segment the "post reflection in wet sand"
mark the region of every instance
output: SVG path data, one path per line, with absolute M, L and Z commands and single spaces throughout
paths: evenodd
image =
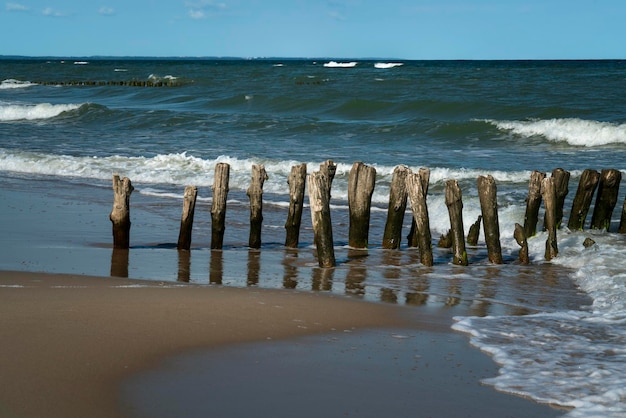
M 283 283 L 283 288 L 288 289 L 295 289 L 298 284 L 298 267 L 294 264 L 298 257 L 298 249 L 286 248 L 282 262 L 284 268 Z
M 312 267 L 312 280 L 311 289 L 315 291 L 332 291 L 335 268 Z
M 127 278 L 129 277 L 129 249 L 125 249 L 113 248 L 111 259 L 110 276 L 114 277 Z
M 252 249 L 251 247 L 248 251 L 247 274 L 247 286 L 255 286 L 259 284 L 260 266 L 260 251 L 257 249 Z
M 209 283 L 214 284 L 221 285 L 223 282 L 223 251 L 214 249 L 211 252 L 210 262 L 209 269 Z
M 191 251 L 182 249 L 178 251 L 178 272 L 177 281 L 182 282 L 186 282 L 186 283 L 190 282 L 191 272 Z

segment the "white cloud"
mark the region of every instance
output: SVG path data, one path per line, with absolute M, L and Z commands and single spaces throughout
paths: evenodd
M 189 9 L 188 11 L 188 15 L 193 19 L 202 19 L 206 17 L 206 15 L 204 12 L 204 11 L 196 9 Z
M 115 10 L 114 9 L 109 7 L 103 6 L 98 10 L 98 13 L 101 15 L 110 16 L 115 14 Z
M 5 4 L 7 12 L 8 11 L 27 11 L 31 10 L 27 6 L 17 3 L 11 3 L 9 2 Z
M 186 1 L 185 4 L 188 10 L 188 15 L 193 19 L 203 19 L 227 10 L 227 6 L 226 3 L 214 1 L 215 0 L 198 0 L 194 1 Z
M 45 16 L 56 17 L 62 17 L 66 16 L 66 14 L 53 9 L 50 7 L 49 7 L 42 10 L 42 14 Z

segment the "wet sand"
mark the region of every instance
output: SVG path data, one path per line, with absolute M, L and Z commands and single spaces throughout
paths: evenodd
M 559 416 L 564 412 L 517 397 L 502 394 L 480 384 L 480 378 L 497 374 L 497 367 L 488 356 L 470 347 L 465 336 L 450 331 L 451 317 L 436 311 L 359 301 L 325 293 L 152 282 L 115 278 L 0 271 L 0 371 L 0 417 L 92 417 L 295 416 L 381 416 L 402 416 L 406 410 L 417 416 Z

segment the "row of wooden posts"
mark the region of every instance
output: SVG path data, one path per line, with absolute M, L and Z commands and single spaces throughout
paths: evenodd
M 288 179 L 290 202 L 287 220 L 285 246 L 292 249 L 298 247 L 305 188 L 307 182 L 315 246 L 320 267 L 332 267 L 336 265 L 330 209 L 331 186 L 336 170 L 336 164 L 329 160 L 320 165 L 320 169 L 308 175 L 306 164 L 293 166 Z M 389 204 L 382 244 L 383 249 L 399 249 L 405 211 L 410 200 L 413 218 L 407 244 L 419 248 L 421 264 L 433 266 L 432 238 L 430 229 L 427 202 L 430 170 L 422 167 L 415 173 L 403 164 L 394 169 L 390 190 Z M 439 246 L 452 248 L 454 265 L 468 265 L 466 245 L 477 246 L 481 222 L 489 261 L 496 264 L 503 263 L 500 239 L 496 183 L 491 175 L 477 177 L 481 214 L 469 230 L 467 241 L 464 235 L 462 193 L 457 181 L 453 179 L 447 180 L 445 186 L 445 198 L 450 220 L 450 231 L 439 239 Z M 515 224 L 514 238 L 520 246 L 519 259 L 521 263 L 529 263 L 527 239 L 535 235 L 542 201 L 545 209 L 544 228 L 547 232 L 545 258 L 549 260 L 557 256 L 558 250 L 556 233 L 562 223 L 564 202 L 568 192 L 570 173 L 558 167 L 549 176 L 536 170 L 530 177 L 524 225 Z M 589 169 L 583 171 L 573 203 L 568 223 L 569 230 L 582 230 L 596 190 L 597 196 L 591 221 L 591 228 L 609 230 L 612 213 L 617 202 L 621 172 L 614 169 L 598 171 Z M 349 227 L 349 246 L 356 249 L 368 248 L 371 200 L 375 185 L 376 169 L 361 162 L 355 162 L 349 174 L 348 187 Z M 114 203 L 110 216 L 113 226 L 114 248 L 129 249 L 130 225 L 130 195 L 134 189 L 129 178 L 113 175 Z M 226 163 L 217 163 L 215 171 L 211 212 L 212 226 L 211 249 L 221 249 L 223 245 L 230 166 Z M 251 184 L 247 191 L 250 201 L 250 224 L 249 247 L 260 248 L 261 242 L 263 184 L 268 177 L 263 165 L 253 165 Z M 184 193 L 183 210 L 177 247 L 181 250 L 189 250 L 197 193 L 197 186 L 187 186 Z M 626 200 L 619 228 L 620 233 L 626 232 Z
M 32 83 L 47 86 L 117 86 L 140 87 L 178 87 L 182 85 L 182 83 L 175 79 L 168 79 L 164 80 L 86 80 L 51 81 L 36 81 Z

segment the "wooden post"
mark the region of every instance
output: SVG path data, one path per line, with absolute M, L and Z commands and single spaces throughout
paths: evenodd
M 114 249 L 128 249 L 130 240 L 130 229 L 131 225 L 130 216 L 130 196 L 134 188 L 129 178 L 125 177 L 121 179 L 118 174 L 114 174 L 112 183 L 114 194 L 114 201 L 112 210 L 109 217 L 112 223 L 113 245 Z
M 250 187 L 248 188 L 247 192 L 250 202 L 250 223 L 249 246 L 251 248 L 261 248 L 261 235 L 263 215 L 262 214 L 262 198 L 264 181 L 269 178 L 263 165 L 252 164 L 252 175 Z
M 407 205 L 408 194 L 406 184 L 406 178 L 412 171 L 406 166 L 400 165 L 395 167 L 393 174 L 390 188 L 389 203 L 382 244 L 382 249 L 399 249 L 401 242 L 401 234 L 402 226 Z
M 471 246 L 476 246 L 478 242 L 480 230 L 480 227 L 482 219 L 482 215 L 479 215 L 476 222 L 471 225 L 468 232 L 467 239 L 467 244 Z
M 538 214 L 541 203 L 541 182 L 546 176 L 546 174 L 535 170 L 531 174 L 529 184 L 529 188 L 527 200 L 526 213 L 525 211 L 524 226 L 525 236 L 529 238 L 535 235 L 538 221 Z
M 610 227 L 612 213 L 617 202 L 619 190 L 619 186 L 621 179 L 621 171 L 614 169 L 604 169 L 601 173 L 598 187 L 598 191 L 591 221 L 591 229 L 603 229 L 608 231 Z
M 550 260 L 554 258 L 558 255 L 558 251 L 556 231 L 556 192 L 554 178 L 551 177 L 542 179 L 542 186 L 541 190 L 543 199 L 544 200 L 546 229 L 548 233 L 548 237 L 546 241 L 545 259 Z
M 554 178 L 556 194 L 555 222 L 556 228 L 559 229 L 561 225 L 564 213 L 564 205 L 565 199 L 569 191 L 569 187 L 570 173 L 561 168 L 558 168 L 552 171 L 552 177 Z
M 417 227 L 415 218 L 413 218 L 411 226 L 409 233 L 407 237 L 408 245 L 410 247 L 418 247 L 418 240 Z M 422 183 L 422 187 L 424 191 L 424 196 L 428 195 L 429 184 L 430 170 L 427 168 L 421 168 L 418 170 Z
M 457 265 L 462 265 L 464 266 L 468 264 L 468 259 L 465 246 L 464 231 L 462 215 L 462 209 L 463 207 L 461 191 L 457 181 L 453 179 L 446 181 L 445 197 L 446 205 L 448 209 L 451 227 L 451 232 L 453 247 L 453 263 Z
M 197 186 L 186 186 L 184 191 L 183 204 L 183 209 L 181 219 L 180 228 L 177 246 L 177 250 L 189 250 L 191 245 L 193 221 L 194 219 L 195 206 L 197 197 Z
M 407 189 L 416 226 L 415 231 L 415 236 L 420 253 L 421 263 L 425 266 L 433 266 L 432 240 L 429 222 L 428 212 L 426 200 L 427 195 L 424 186 L 424 180 L 421 173 L 410 173 L 407 177 Z
M 310 205 L 314 235 L 314 242 L 316 246 L 319 266 L 323 268 L 334 267 L 336 264 L 334 252 L 332 228 L 329 203 L 330 193 L 330 178 L 321 171 L 311 173 L 307 176 Z
M 483 221 L 483 227 L 485 239 L 487 247 L 489 261 L 495 264 L 501 264 L 503 263 L 500 239 L 497 198 L 497 190 L 494 178 L 490 175 L 486 176 L 479 176 L 477 180 L 478 191 Z
M 618 232 L 619 233 L 626 233 L 626 197 L 623 204 L 619 227 Z
M 521 248 L 519 254 L 519 260 L 521 264 L 529 264 L 529 255 L 528 244 L 523 227 L 517 222 L 515 225 L 514 237 L 516 241 Z
M 374 167 L 368 166 L 361 162 L 355 162 L 350 172 L 348 182 L 349 231 L 349 246 L 358 249 L 368 248 L 368 239 L 371 208 L 371 198 L 375 187 L 376 171 Z
M 328 195 L 328 199 L 330 202 L 331 194 L 330 196 L 332 183 L 337 169 L 337 165 L 331 160 L 326 160 L 324 163 L 320 164 L 320 171 L 324 176 L 327 180 L 328 185 L 327 189 Z
M 297 248 L 299 243 L 299 237 L 304 201 L 307 165 L 304 163 L 297 166 L 293 166 L 287 181 L 290 189 L 290 203 L 288 216 L 285 225 L 286 232 L 285 247 L 292 248 Z
M 573 231 L 576 230 L 583 230 L 585 222 L 593 196 L 597 187 L 600 175 L 596 170 L 586 169 L 582 174 L 580 179 L 575 197 L 572 204 L 571 213 L 568 222 L 568 228 Z
M 229 188 L 229 179 L 230 165 L 226 163 L 217 163 L 215 171 L 214 182 L 212 187 L 213 191 L 213 199 L 211 209 L 212 226 L 211 249 L 222 249 L 225 227 L 226 205 Z

